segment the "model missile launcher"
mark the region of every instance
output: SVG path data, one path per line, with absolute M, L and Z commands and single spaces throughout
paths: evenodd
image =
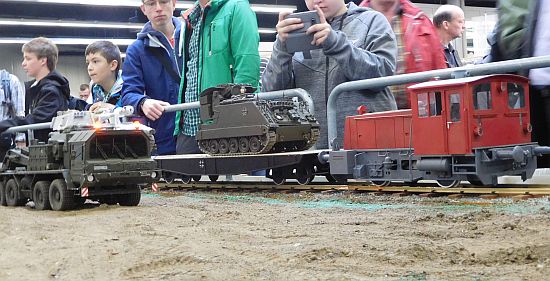
M 148 184 L 158 179 L 159 173 L 151 154 L 155 147 L 153 134 L 154 130 L 144 125 L 122 121 L 134 112 L 131 107 L 116 109 L 114 113 L 93 114 L 89 112 L 69 111 L 59 113 L 51 123 L 52 132 L 47 143 L 32 141 L 28 148 L 14 148 L 7 152 L 0 169 L 0 197 L 2 205 L 15 206 L 23 205 L 29 200 L 34 201 L 35 209 L 69 210 L 89 199 L 109 204 L 119 204 L 123 206 L 134 206 L 140 203 L 140 185 Z
M 319 135 L 319 125 L 313 114 L 309 112 L 305 102 L 299 102 L 289 98 L 273 100 L 260 100 L 254 93 L 255 89 L 247 85 L 237 84 L 228 84 L 210 88 L 202 92 L 200 96 L 200 111 L 201 123 L 196 138 L 200 149 L 205 153 L 212 155 L 235 155 L 258 154 L 272 152 L 282 152 L 306 150 L 314 145 Z

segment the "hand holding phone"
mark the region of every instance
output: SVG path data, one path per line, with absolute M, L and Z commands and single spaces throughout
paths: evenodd
M 299 52 L 303 52 L 321 48 L 321 46 L 312 45 L 312 41 L 314 40 L 314 34 L 307 34 L 306 31 L 312 26 L 321 22 L 318 14 L 316 10 L 311 11 L 289 14 L 285 19 L 297 18 L 301 20 L 303 27 L 289 32 L 285 42 L 286 42 L 287 51 L 290 53 Z

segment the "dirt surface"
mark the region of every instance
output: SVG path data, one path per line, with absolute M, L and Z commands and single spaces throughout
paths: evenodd
M 28 206 L 16 208 L 0 207 L 0 280 L 450 280 L 550 280 L 550 202 L 547 197 L 516 202 L 511 199 L 484 200 L 475 198 L 458 199 L 382 196 L 348 193 L 227 193 L 181 192 L 172 194 L 144 194 L 139 207 L 121 207 L 87 203 L 83 209 L 68 212 L 36 211 Z

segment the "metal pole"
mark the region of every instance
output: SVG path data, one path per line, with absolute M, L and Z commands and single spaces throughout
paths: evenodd
M 435 78 L 440 79 L 446 79 L 469 76 L 473 76 L 502 73 L 516 72 L 520 70 L 539 68 L 550 67 L 550 56 L 542 56 L 540 57 L 535 57 L 476 65 L 471 65 L 455 68 L 451 68 L 399 75 L 386 77 L 346 82 L 339 85 L 334 88 L 329 96 L 327 106 L 327 118 L 329 149 L 333 147 L 332 141 L 337 138 L 337 131 L 336 112 L 337 114 L 336 102 L 337 98 L 343 93 L 359 90 L 365 90 L 389 86 L 428 81 Z

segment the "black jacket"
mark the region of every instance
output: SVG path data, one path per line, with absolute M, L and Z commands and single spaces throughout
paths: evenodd
M 28 85 L 26 96 L 30 98 L 30 104 L 27 100 L 28 110 L 28 114 L 23 118 L 8 119 L 0 122 L 0 133 L 11 127 L 25 125 L 47 122 L 52 121 L 53 117 L 57 116 L 57 112 L 67 110 L 70 93 L 69 83 L 67 79 L 55 70 L 39 81 L 36 85 L 32 86 L 35 82 L 34 80 L 29 82 Z M 34 130 L 34 138 L 40 141 L 47 142 L 50 129 Z

